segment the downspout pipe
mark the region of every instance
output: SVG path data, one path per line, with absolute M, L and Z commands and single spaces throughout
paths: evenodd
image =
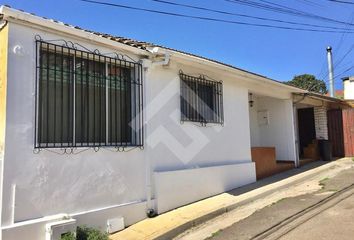
M 145 169 L 146 179 L 145 177 L 146 199 L 146 214 L 148 217 L 152 217 L 156 216 L 156 212 L 152 197 L 153 193 L 152 190 L 153 192 L 152 186 L 153 182 L 152 175 L 153 177 L 152 163 L 149 152 L 151 151 L 147 145 L 144 149 L 145 153 L 144 155 Z M 141 62 L 143 69 L 144 92 L 143 97 L 144 104 L 143 108 L 144 130 L 144 136 L 148 136 L 149 131 L 149 127 L 147 115 L 146 111 L 147 107 L 147 100 L 150 95 L 149 90 L 149 83 L 148 78 L 149 72 L 152 66 L 152 61 L 149 59 L 143 59 L 139 62 Z
M 148 91 L 149 87 L 149 82 L 148 78 L 149 72 L 153 66 L 167 66 L 170 62 L 170 53 L 165 53 L 163 61 L 157 61 L 155 62 L 150 59 L 142 59 L 141 62 L 143 67 L 144 91 L 144 102 L 145 104 L 143 112 L 144 122 L 144 136 L 148 136 L 149 131 L 149 127 L 147 115 L 146 111 L 148 102 L 147 101 L 150 95 Z M 146 213 L 149 218 L 154 217 L 158 214 L 155 208 L 155 204 L 153 202 L 153 172 L 152 163 L 149 152 L 150 151 L 149 147 L 145 147 L 145 156 L 146 172 L 145 170 L 146 176 L 146 196 L 147 206 Z M 149 51 L 154 54 L 155 54 L 159 51 L 154 48 L 153 51 Z

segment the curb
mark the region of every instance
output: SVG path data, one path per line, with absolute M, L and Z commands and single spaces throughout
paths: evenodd
M 170 230 L 164 233 L 159 236 L 154 238 L 156 240 L 163 240 L 172 239 L 182 233 L 191 228 L 206 222 L 216 217 L 233 210 L 243 205 L 259 199 L 265 196 L 273 193 L 287 188 L 292 185 L 300 183 L 309 179 L 330 169 L 336 166 L 338 162 L 346 161 L 346 158 L 343 158 L 336 161 L 330 162 L 312 169 L 310 167 L 317 164 L 312 163 L 305 166 L 301 168 L 294 169 L 281 173 L 275 175 L 264 179 L 263 181 L 267 181 L 271 182 L 271 180 L 282 175 L 287 175 L 285 174 L 293 171 L 295 175 L 283 179 L 275 183 L 281 184 L 282 181 L 288 180 L 287 182 L 281 185 L 267 190 L 261 193 L 236 203 L 223 207 L 199 217 L 189 221 Z M 256 184 L 260 182 L 256 182 L 237 189 L 246 189 Z M 297 178 L 292 181 L 288 181 L 292 178 Z M 305 172 L 301 172 L 301 169 L 305 169 Z M 307 167 L 310 170 L 306 170 Z M 297 175 L 296 172 L 300 172 Z M 298 176 L 301 174 L 303 176 Z

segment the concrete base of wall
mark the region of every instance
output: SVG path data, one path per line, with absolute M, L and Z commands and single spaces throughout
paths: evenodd
M 256 181 L 255 167 L 253 162 L 249 162 L 245 163 L 200 168 L 173 171 L 157 172 L 154 173 L 157 206 L 157 210 L 159 214 L 176 208 L 226 191 L 251 183 Z
M 56 222 L 68 218 L 72 218 L 76 220 L 76 225 L 81 226 L 83 225 L 97 228 L 103 231 L 106 231 L 107 221 L 109 219 L 120 217 L 124 217 L 125 226 L 131 225 L 146 218 L 146 201 L 141 201 L 103 208 L 85 212 L 73 214 L 61 214 L 17 223 L 2 228 L 2 240 L 18 240 L 22 239 L 45 240 L 46 228 L 46 224 Z

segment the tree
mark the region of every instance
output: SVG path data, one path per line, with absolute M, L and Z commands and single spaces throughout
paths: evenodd
M 327 91 L 326 83 L 322 80 L 318 80 L 314 75 L 308 74 L 301 74 L 303 75 L 298 75 L 294 77 L 291 81 L 286 82 L 286 84 L 287 84 L 297 87 L 307 90 L 323 94 L 325 94 L 329 91 Z

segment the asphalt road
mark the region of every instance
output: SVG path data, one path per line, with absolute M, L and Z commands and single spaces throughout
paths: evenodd
M 340 202 L 334 206 L 322 212 L 318 215 L 308 220 L 306 223 L 302 224 L 287 234 L 279 239 L 286 240 L 300 239 L 304 240 L 311 239 L 311 240 L 316 239 L 331 240 L 335 239 L 346 240 L 346 239 L 350 240 L 354 239 L 354 195 Z
M 348 192 L 343 190 L 354 184 L 354 168 L 342 172 L 335 177 L 321 181 L 321 185 L 323 185 L 323 189 L 314 193 L 299 196 L 292 198 L 286 198 L 260 210 L 227 228 L 214 233 L 210 239 L 215 240 L 232 240 L 255 239 L 277 239 L 288 240 L 299 239 L 304 240 L 308 239 L 333 240 L 340 239 L 338 240 L 354 239 L 354 192 L 352 186 Z M 303 213 L 307 209 L 309 209 L 307 213 Z M 279 227 L 281 223 L 285 224 L 281 227 Z M 294 216 L 297 218 L 293 221 Z

